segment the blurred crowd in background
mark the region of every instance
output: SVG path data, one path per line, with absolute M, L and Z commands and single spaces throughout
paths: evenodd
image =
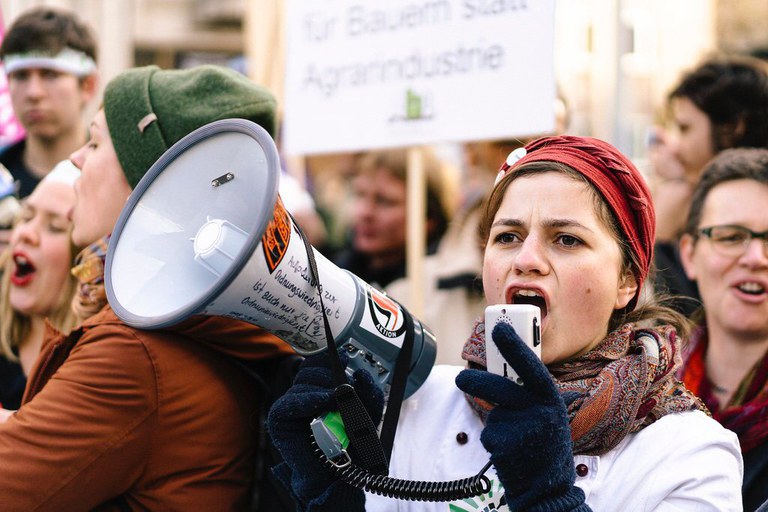
M 560 0 L 557 4 L 556 55 L 557 97 L 551 100 L 555 121 L 553 133 L 529 133 L 501 140 L 480 140 L 418 148 L 425 171 L 425 212 L 408 212 L 409 148 L 400 148 L 305 156 L 283 155 L 280 191 L 283 201 L 319 252 L 409 307 L 414 300 L 407 262 L 407 217 L 423 213 L 425 254 L 422 281 L 424 304 L 416 302 L 420 318 L 438 335 L 438 363 L 464 364 L 460 354 L 470 327 L 485 307 L 481 277 L 484 241 L 478 236 L 482 205 L 508 155 L 540 136 L 568 134 L 599 137 L 613 143 L 635 162 L 650 186 L 656 211 L 656 272 L 643 291 L 645 297 L 673 295 L 675 308 L 696 322 L 696 343 L 686 353 L 685 383 L 697 391 L 725 426 L 749 424 L 741 444 L 750 450 L 751 508 L 764 501 L 765 461 L 765 419 L 768 372 L 768 316 L 754 322 L 746 342 L 723 335 L 733 330 L 710 277 L 726 271 L 702 256 L 697 241 L 706 238 L 757 276 L 732 285 L 750 299 L 768 294 L 766 228 L 758 207 L 747 211 L 744 222 L 716 216 L 728 208 L 715 209 L 706 199 L 722 180 L 744 179 L 767 185 L 760 173 L 718 178 L 736 168 L 768 166 L 764 153 L 738 153 L 738 148 L 768 149 L 768 36 L 763 34 L 768 8 L 761 2 L 671 1 L 661 2 Z M 95 26 L 93 32 L 73 21 L 55 28 L 74 37 L 50 55 L 37 55 L 31 33 L 12 29 L 24 8 L 46 2 L 1 2 L 6 30 L 0 53 L 7 73 L 6 100 L 0 104 L 8 129 L 0 155 L 4 167 L 0 188 L 0 246 L 3 250 L 0 322 L 0 404 L 9 411 L 18 408 L 48 325 L 66 332 L 105 305 L 102 270 L 106 240 L 82 234 L 71 244 L 73 189 L 86 196 L 90 191 L 75 183 L 80 173 L 67 161 L 92 144 L 90 119 L 102 103 L 104 83 L 134 65 L 156 64 L 165 70 L 213 63 L 245 75 L 274 92 L 280 110 L 280 83 L 249 39 L 259 7 L 279 18 L 265 2 L 207 2 L 104 2 L 84 1 L 61 2 Z M 708 342 L 714 353 L 740 352 L 744 357 L 724 357 L 724 368 L 704 354 Z M 258 36 L 278 46 L 275 27 Z M 734 203 L 754 189 L 747 187 L 725 198 Z M 159 30 L 150 16 L 160 16 L 172 29 Z M 130 21 L 117 29 L 119 13 L 130 13 Z M 699 183 L 705 167 L 712 184 Z M 751 251 L 755 240 L 761 241 L 763 252 Z M 121 201 L 108 205 L 119 213 Z M 699 225 L 712 216 L 714 226 Z M 763 201 L 766 194 L 755 194 L 754 201 Z M 108 234 L 109 223 L 97 227 Z

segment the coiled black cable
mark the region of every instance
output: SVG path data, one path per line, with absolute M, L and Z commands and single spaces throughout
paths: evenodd
M 427 481 L 405 480 L 368 472 L 353 463 L 338 465 L 331 461 L 326 456 L 313 440 L 313 445 L 316 454 L 325 465 L 333 471 L 335 475 L 348 484 L 372 493 L 392 498 L 415 501 L 448 502 L 473 497 L 489 492 L 491 485 L 490 479 L 484 474 L 491 465 L 490 460 L 477 475 L 458 480 L 437 482 Z
M 312 434 L 312 444 L 317 456 L 341 480 L 354 487 L 376 494 L 392 498 L 415 501 L 448 502 L 473 497 L 489 492 L 491 487 L 490 479 L 483 474 L 492 466 L 490 460 L 477 475 L 459 480 L 439 482 L 404 480 L 370 472 L 352 463 L 348 454 L 344 452 L 347 458 L 345 464 L 337 464 L 330 460 L 319 447 Z M 335 343 L 327 317 L 313 250 L 298 224 L 294 220 L 293 224 L 300 234 L 305 246 L 309 263 L 311 276 L 316 281 L 326 335 L 327 348 L 332 360 L 338 361 Z M 346 379 L 339 363 L 339 383 L 345 383 Z M 399 411 L 405 380 L 403 386 L 394 410 Z M 412 344 L 412 325 L 408 330 L 411 335 L 410 343 Z M 397 422 L 397 416 L 393 416 L 394 420 L 393 429 Z M 410 359 L 409 353 L 406 353 L 406 362 Z M 406 315 L 406 322 L 411 322 L 410 317 Z M 388 422 L 385 417 L 385 427 Z

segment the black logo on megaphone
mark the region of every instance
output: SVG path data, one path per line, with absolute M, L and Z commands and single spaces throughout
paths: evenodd
M 373 324 L 382 335 L 388 338 L 396 338 L 405 333 L 405 321 L 404 314 L 400 306 L 395 302 L 374 288 L 368 287 L 368 302 Z

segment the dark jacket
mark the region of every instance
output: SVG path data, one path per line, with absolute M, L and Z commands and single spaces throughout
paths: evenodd
M 19 183 L 18 196 L 22 198 L 30 195 L 41 179 L 35 176 L 25 164 L 23 160 L 23 152 L 26 143 L 25 138 L 13 144 L 0 149 L 0 163 L 6 167 L 14 178 Z
M 754 511 L 764 502 L 768 503 L 768 442 L 761 445 L 744 454 L 743 504 L 744 503 L 744 512 Z
M 364 281 L 378 289 L 382 290 L 393 281 L 405 277 L 406 273 L 406 265 L 405 258 L 402 260 L 386 268 L 372 269 L 368 256 L 353 249 L 347 249 L 340 252 L 334 256 L 333 261 L 338 267 L 350 271 Z
M 12 362 L 2 355 L 0 355 L 0 405 L 2 408 L 14 410 L 19 408 L 26 383 L 26 377 L 21 366 L 18 362 Z
M 695 312 L 701 308 L 701 301 L 696 282 L 689 279 L 685 273 L 680 257 L 677 243 L 659 242 L 654 245 L 654 263 L 655 267 L 654 288 L 657 293 L 674 297 L 670 303 L 673 308 L 689 317 Z

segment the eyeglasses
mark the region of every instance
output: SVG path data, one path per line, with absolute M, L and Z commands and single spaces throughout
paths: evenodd
M 698 234 L 706 237 L 711 241 L 714 248 L 723 254 L 733 256 L 739 256 L 745 252 L 748 246 L 753 239 L 760 239 L 763 243 L 763 248 L 768 251 L 768 231 L 758 232 L 753 231 L 745 227 L 737 225 L 719 225 L 699 229 Z

